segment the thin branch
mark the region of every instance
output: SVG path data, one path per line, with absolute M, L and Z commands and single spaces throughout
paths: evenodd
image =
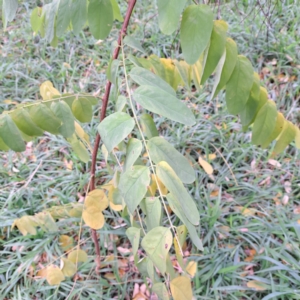
M 117 59 L 118 57 L 121 45 L 122 39 L 126 34 L 128 25 L 135 5 L 137 0 L 130 0 L 122 27 L 119 34 L 118 41 L 118 45 L 114 51 L 112 59 Z M 96 167 L 97 155 L 100 143 L 101 138 L 98 132 L 97 133 L 93 150 L 92 155 L 92 160 L 90 174 L 91 174 L 90 187 L 90 192 L 96 188 L 95 183 L 95 177 Z M 105 118 L 111 87 L 112 83 L 108 80 L 106 84 L 105 93 L 102 101 L 102 105 L 100 117 L 100 123 Z M 96 230 L 92 229 L 92 237 L 95 245 L 96 259 L 96 265 L 98 266 L 100 265 L 101 257 L 100 248 Z

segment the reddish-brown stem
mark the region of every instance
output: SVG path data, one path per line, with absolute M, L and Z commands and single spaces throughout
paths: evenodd
M 118 58 L 123 37 L 126 35 L 127 29 L 134 7 L 136 3 L 136 0 L 130 0 L 128 6 L 124 21 L 118 37 L 118 44 L 114 51 L 112 59 L 116 59 Z M 97 133 L 93 150 L 92 155 L 92 160 L 90 174 L 91 174 L 90 187 L 90 192 L 96 188 L 95 183 L 95 175 L 96 169 L 97 155 L 100 143 L 101 138 L 98 132 Z M 105 118 L 111 87 L 111 82 L 108 80 L 106 84 L 104 96 L 102 100 L 102 105 L 100 117 L 100 122 Z M 92 238 L 95 244 L 96 258 L 97 270 L 99 270 L 100 264 L 100 248 L 96 230 L 92 229 Z

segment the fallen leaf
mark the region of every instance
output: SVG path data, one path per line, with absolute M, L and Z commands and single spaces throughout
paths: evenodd
M 200 156 L 199 155 L 198 161 L 200 165 L 208 175 L 212 175 L 214 170 L 213 169 L 213 168 L 210 163 L 209 163 L 206 161 Z
M 248 282 L 247 283 L 247 287 L 250 288 L 251 288 L 257 291 L 264 291 L 270 288 L 269 287 L 269 286 L 263 283 L 256 280 L 252 280 Z

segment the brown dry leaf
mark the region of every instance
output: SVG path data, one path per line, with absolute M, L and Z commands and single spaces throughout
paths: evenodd
M 276 205 L 277 206 L 281 205 L 281 200 L 280 200 L 282 196 L 282 193 L 277 193 L 277 194 L 273 199 Z
M 197 262 L 195 261 L 190 261 L 187 266 L 186 268 L 186 272 L 190 274 L 192 278 L 193 277 L 194 277 L 196 273 L 197 269 Z
M 293 210 L 294 214 L 300 214 L 300 206 L 296 206 L 298 207 L 295 207 L 294 212 Z
M 254 216 L 256 212 L 256 210 L 251 208 L 247 208 L 240 206 L 236 206 L 235 209 L 235 211 L 240 212 L 242 215 L 247 216 Z
M 256 280 L 252 280 L 248 282 L 247 283 L 247 287 L 250 288 L 251 288 L 257 291 L 264 291 L 269 288 L 263 283 Z
M 214 170 L 213 169 L 213 168 L 210 163 L 209 163 L 206 161 L 200 156 L 199 155 L 198 161 L 200 165 L 208 175 L 212 175 Z
M 64 160 L 63 161 L 66 168 L 66 169 L 71 171 L 73 168 L 73 162 L 70 160 L 69 162 L 68 160 L 64 158 Z
M 281 165 L 278 161 L 273 159 L 269 159 L 268 162 L 268 164 L 272 165 L 272 166 L 280 168 L 281 166 Z

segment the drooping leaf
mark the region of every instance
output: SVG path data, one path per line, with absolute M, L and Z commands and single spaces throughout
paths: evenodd
M 86 163 L 90 160 L 90 156 L 88 151 L 82 142 L 83 141 L 78 140 L 76 136 L 74 135 L 71 137 L 66 139 L 69 141 L 72 148 L 75 153 L 82 162 Z
M 47 212 L 43 211 L 39 213 L 38 213 L 33 216 L 34 219 L 37 223 L 44 231 L 49 232 L 57 232 L 58 230 L 58 228 L 55 221 L 50 213 L 46 211 Z
M 130 213 L 133 214 L 135 210 L 147 192 L 147 188 L 150 183 L 150 172 L 148 167 L 144 166 L 139 166 L 135 165 L 130 169 L 125 172 L 126 173 L 121 174 L 119 185 L 119 189 L 121 190 L 122 195 Z
M 31 118 L 36 125 L 42 129 L 49 132 L 53 134 L 57 134 L 59 133 L 59 129 L 61 125 L 61 120 L 57 118 L 51 110 L 44 104 L 38 104 L 33 106 L 30 110 L 30 114 Z
M 178 217 L 183 223 L 187 228 L 191 239 L 194 244 L 199 250 L 203 251 L 203 247 L 202 242 L 199 237 L 195 227 L 189 220 L 185 215 L 185 214 L 179 201 L 178 198 L 173 195 L 169 193 L 167 196 L 168 202 L 172 210 Z
M 117 112 L 122 111 L 123 111 L 123 110 L 125 107 L 127 103 L 127 100 L 125 96 L 121 95 L 119 95 L 117 99 L 115 107 Z
M 51 285 L 59 285 L 64 279 L 65 281 L 65 277 L 63 273 L 58 267 L 54 265 L 51 265 L 47 267 L 46 275 L 46 279 L 50 286 Z
M 18 6 L 18 0 L 3 0 L 2 5 L 3 22 L 3 26 L 5 30 L 7 26 L 7 23 L 12 21 L 14 18 L 15 17 Z
M 246 57 L 239 55 L 234 69 L 230 78 L 226 85 L 226 102 L 228 109 L 229 113 L 236 114 L 240 113 L 244 109 L 250 94 L 251 89 L 253 84 L 253 68 L 251 63 Z
M 73 238 L 67 235 L 61 235 L 58 240 L 61 247 L 63 251 L 68 251 L 73 248 L 74 244 L 73 242 Z
M 111 30 L 113 23 L 114 17 L 112 4 L 110 0 L 91 0 L 89 1 L 88 12 L 88 19 L 89 25 L 91 32 L 94 37 L 94 38 L 104 40 L 109 34 Z
M 194 225 L 198 225 L 200 218 L 198 210 L 193 199 L 192 199 L 179 178 L 178 177 L 175 172 L 166 161 L 162 161 L 157 164 L 156 170 L 157 168 L 157 174 L 161 181 L 179 202 L 184 213 L 187 219 Z
M 8 151 L 9 149 L 9 148 L 0 137 L 0 151 Z
M 295 126 L 289 121 L 285 120 L 284 126 L 280 135 L 277 141 L 274 149 L 272 155 L 274 156 L 279 154 L 284 151 L 285 148 L 295 139 L 296 133 Z
M 180 153 L 169 143 L 164 139 L 160 137 L 154 137 L 148 141 L 148 146 L 150 154 L 152 160 L 157 164 L 161 161 L 166 161 L 172 168 L 183 183 L 191 183 L 195 181 L 195 173 L 188 160 Z
M 210 43 L 206 60 L 204 69 L 201 80 L 201 84 L 202 84 L 206 81 L 216 68 L 225 50 L 226 38 L 226 34 L 228 29 L 228 25 L 225 21 L 221 20 L 215 20 L 214 23 L 213 29 L 210 40 Z
M 85 24 L 87 19 L 87 5 L 86 0 L 72 0 L 71 11 L 72 13 L 71 20 L 73 28 L 73 31 L 75 35 L 79 34 L 79 33 Z
M 254 122 L 252 137 L 252 143 L 255 145 L 260 145 L 264 143 L 269 137 L 272 133 L 276 125 L 277 113 L 276 107 L 273 101 L 269 100 L 260 110 Z
M 189 261 L 188 265 L 186 267 L 186 272 L 192 277 L 194 277 L 196 275 L 197 269 L 197 262 L 195 261 Z
M 158 76 L 147 70 L 143 68 L 138 67 L 134 67 L 129 74 L 132 79 L 133 80 L 140 85 L 145 85 L 155 87 L 153 88 L 157 87 L 169 93 L 173 96 L 177 96 L 173 88 L 167 83 Z
M 117 85 L 118 75 L 119 64 L 120 64 L 119 60 L 115 59 L 111 60 L 110 60 L 106 73 L 108 80 L 114 84 L 115 85 Z
M 81 249 L 76 249 L 72 251 L 68 254 L 68 259 L 76 265 L 79 263 L 77 262 L 86 262 L 88 259 L 87 253 Z
M 143 147 L 141 141 L 137 139 L 133 138 L 129 139 L 126 149 L 126 157 L 124 165 L 124 169 L 125 171 L 131 168 L 137 159 L 140 155 Z
M 186 3 L 186 0 L 180 0 L 176 1 L 176 4 L 171 1 L 167 0 L 157 0 L 158 12 L 158 20 L 159 26 L 161 30 L 164 34 L 169 35 L 173 33 L 178 27 L 180 16 Z
M 32 12 L 31 14 L 30 21 L 32 29 L 34 33 L 37 33 L 42 30 L 41 29 L 43 25 L 44 17 L 42 13 L 42 8 L 40 7 L 36 7 Z
M 241 111 L 240 116 L 241 122 L 244 127 L 248 126 L 252 123 L 255 116 L 257 112 L 257 109 L 260 104 L 260 82 L 259 75 L 255 72 L 253 75 L 253 84 L 250 93 L 250 95 L 246 103 L 245 108 Z
M 114 210 L 115 211 L 119 211 L 123 210 L 124 207 L 123 203 L 124 203 L 122 195 L 120 190 L 112 185 L 109 190 L 108 196 L 110 208 Z
M 159 197 L 146 197 L 144 201 L 146 218 L 145 221 L 147 226 L 147 230 L 150 230 L 154 228 L 159 226 L 161 221 L 162 210 L 162 206 Z
M 181 78 L 185 85 L 188 90 L 190 90 L 190 88 L 192 77 L 192 70 L 190 65 L 189 65 L 184 61 L 180 61 L 174 60 L 174 63 L 179 74 L 180 74 Z
M 277 117 L 275 127 L 272 133 L 262 144 L 262 148 L 267 148 L 271 142 L 277 138 L 281 133 L 284 127 L 285 121 L 285 119 L 282 113 L 278 112 L 277 115 Z
M 12 225 L 12 229 L 16 226 L 23 235 L 26 236 L 27 234 L 36 235 L 37 232 L 36 227 L 39 225 L 32 215 L 31 216 L 25 215 L 18 219 L 14 220 L 13 224 Z
M 32 120 L 27 110 L 23 108 L 19 108 L 21 109 L 17 109 L 12 112 L 11 116 L 13 120 L 19 129 L 21 131 L 25 133 L 26 135 L 31 136 L 42 136 L 44 131 L 39 128 L 35 124 Z
M 159 135 L 158 132 L 158 131 L 152 117 L 148 114 L 145 113 L 140 116 L 140 118 L 141 126 L 143 131 L 148 139 L 150 139 Z
M 111 0 L 112 7 L 113 9 L 113 13 L 114 19 L 120 21 L 118 22 L 123 22 L 124 20 L 121 14 L 119 6 L 116 0 Z
M 213 15 L 212 11 L 209 6 L 203 5 L 191 5 L 186 8 L 183 14 L 180 31 L 180 37 L 183 55 L 187 63 L 191 65 L 195 63 L 199 58 L 201 54 L 208 45 L 213 27 Z
M 172 245 L 172 234 L 169 228 L 161 227 L 156 227 L 147 233 L 143 239 L 141 243 L 142 246 L 153 263 L 159 270 L 163 275 L 166 271 L 166 260 L 168 252 Z
M 146 54 L 146 53 L 141 44 L 137 39 L 132 36 L 128 35 L 124 38 L 123 43 L 126 45 L 143 53 Z
M 62 267 L 61 270 L 64 275 L 64 276 L 71 277 L 77 272 L 77 270 L 76 266 L 73 262 L 68 259 L 64 258 L 61 258 L 61 263 Z
M 226 52 L 226 54 L 224 63 L 220 65 L 220 67 L 217 72 L 216 76 L 216 80 L 217 80 L 215 83 L 216 87 L 214 87 L 214 96 L 216 96 L 219 92 L 227 83 L 231 77 L 233 71 L 236 65 L 237 60 L 238 56 L 237 46 L 235 42 L 230 38 L 227 38 L 225 46 Z
M 58 1 L 53 1 L 53 2 L 46 4 L 43 7 L 43 12 L 45 20 L 44 25 L 45 23 L 45 38 L 47 42 L 51 43 L 55 37 L 55 26 L 56 14 L 58 5 Z
M 73 135 L 75 131 L 74 118 L 71 110 L 67 103 L 63 101 L 53 101 L 51 105 L 51 109 L 54 114 L 57 118 L 61 120 L 62 124 L 59 128 L 59 131 L 62 136 L 66 138 L 70 137 Z
M 90 122 L 92 118 L 93 114 L 92 106 L 89 100 L 84 97 L 79 97 L 75 99 L 72 105 L 72 111 L 77 120 L 78 120 L 81 122 Z
M 193 295 L 191 283 L 189 278 L 184 276 L 178 276 L 170 282 L 170 286 L 171 292 L 172 295 L 174 300 L 191 300 L 193 297 Z
M 192 112 L 180 101 L 175 97 L 157 87 L 150 86 L 141 86 L 135 90 L 134 95 L 134 99 L 141 105 L 152 112 L 156 113 L 178 122 L 186 125 L 191 126 L 195 124 L 195 118 Z
M 72 16 L 72 12 L 71 8 L 72 4 L 72 0 L 63 0 L 59 1 L 59 4 L 57 12 L 56 29 L 56 33 L 58 37 L 61 37 L 67 29 L 69 27 L 71 20 Z
M 133 129 L 135 125 L 134 119 L 127 114 L 122 112 L 117 112 L 112 114 L 107 117 L 100 123 L 98 127 L 98 131 L 106 147 L 108 152 L 111 152 L 115 146 L 117 146 L 122 140 L 128 136 Z
M 158 283 L 153 284 L 152 289 L 153 292 L 157 295 L 160 300 L 169 300 L 169 294 L 167 289 L 164 283 L 160 282 L 156 282 Z
M 20 132 L 18 128 L 10 116 L 10 115 L 6 114 L 2 114 L 1 116 L 0 114 L 0 137 L 7 146 L 11 149 L 17 152 L 21 152 L 25 150 L 25 144 L 23 140 Z
M 131 227 L 126 230 L 126 234 L 128 238 L 129 239 L 132 246 L 132 249 L 133 255 L 136 255 L 138 250 L 139 246 L 140 237 L 141 229 L 135 227 Z
M 192 78 L 195 85 L 197 89 L 197 90 L 201 90 L 201 84 L 200 86 L 201 81 L 201 77 L 203 72 L 203 67 L 204 53 L 202 53 L 200 57 L 197 61 L 196 63 L 191 66 L 192 74 Z

